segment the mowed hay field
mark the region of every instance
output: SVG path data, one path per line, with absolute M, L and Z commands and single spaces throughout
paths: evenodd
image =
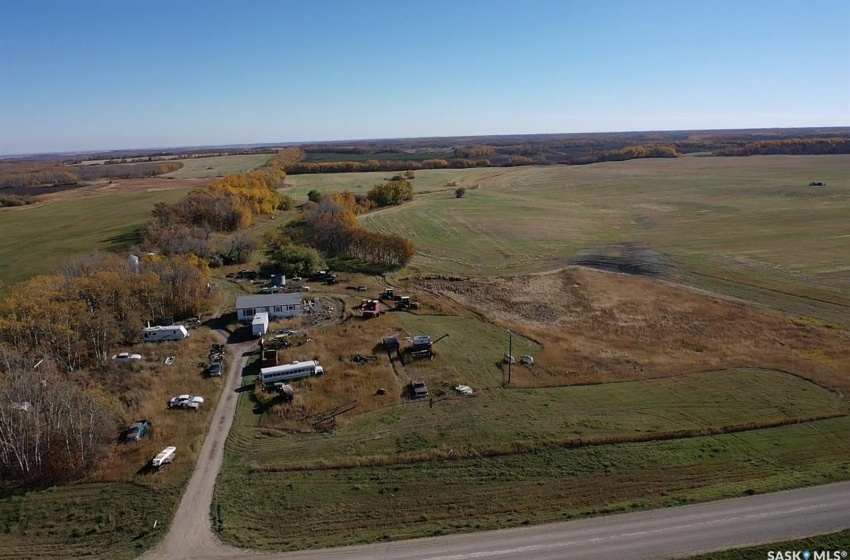
M 850 327 L 850 219 L 850 156 L 763 156 L 740 158 L 690 157 L 659 160 L 637 160 L 581 166 L 516 167 L 493 177 L 481 177 L 479 189 L 470 190 L 459 200 L 451 191 L 420 196 L 409 204 L 361 217 L 364 226 L 410 238 L 419 250 L 412 267 L 424 273 L 476 275 L 524 273 L 557 268 L 579 253 L 631 242 L 670 258 L 671 274 L 689 283 L 798 314 L 807 314 Z M 827 187 L 808 187 L 810 181 L 825 181 Z
M 135 231 L 148 219 L 155 204 L 159 202 L 174 202 L 185 196 L 188 188 L 130 193 L 113 193 L 106 195 L 56 199 L 33 205 L 0 210 L 0 282 L 7 285 L 24 280 L 34 275 L 50 273 L 64 260 L 74 255 L 95 250 L 109 250 L 126 247 L 135 243 Z
M 656 281 L 581 269 L 508 278 L 486 277 L 461 281 L 426 279 L 402 282 L 396 287 L 423 302 L 420 312 L 392 312 L 367 322 L 345 311 L 345 322 L 313 336 L 314 341 L 283 354 L 284 360 L 320 358 L 326 375 L 295 384 L 295 403 L 258 407 L 248 392 L 242 393 L 213 510 L 216 526 L 226 542 L 255 548 L 288 549 L 349 544 L 514 526 L 748 494 L 850 478 L 848 401 L 837 391 L 849 388 L 846 332 Z M 436 359 L 403 365 L 381 353 L 377 341 L 388 333 L 406 337 L 421 333 L 450 336 L 435 345 Z M 354 399 L 357 408 L 341 416 L 333 433 L 315 433 L 306 416 Z M 534 354 L 534 368 L 513 367 L 513 389 L 502 388 L 508 326 L 515 332 L 515 354 Z M 402 389 L 411 378 L 425 380 L 433 400 L 409 402 Z M 378 360 L 373 365 L 355 366 L 349 356 L 374 352 Z M 462 396 L 452 388 L 460 382 L 472 386 L 474 396 Z
M 290 175 L 286 177 L 284 193 L 293 196 L 299 200 L 305 199 L 309 191 L 316 190 L 322 193 L 349 191 L 356 194 L 366 194 L 374 185 L 388 181 L 391 177 L 403 172 L 381 171 L 377 172 L 368 172 Z M 470 169 L 455 169 L 421 170 L 415 171 L 415 177 L 410 181 L 415 193 L 436 191 L 453 193 L 459 187 L 473 189 L 486 179 L 492 179 L 511 173 L 512 170 L 504 168 L 474 168 Z
M 271 154 L 247 154 L 245 155 L 232 155 L 185 159 L 178 160 L 184 165 L 181 169 L 163 176 L 179 179 L 218 177 L 247 172 L 262 166 L 271 158 Z
M 159 541 L 166 533 L 199 453 L 223 385 L 223 379 L 206 379 L 199 364 L 205 359 L 208 347 L 215 339 L 209 331 L 201 329 L 193 331 L 188 342 L 171 342 L 126 349 L 142 354 L 142 366 L 116 365 L 97 375 L 98 380 L 108 386 L 110 391 L 121 395 L 120 421 L 124 428 L 140 418 L 151 421 L 150 433 L 137 443 L 118 443 L 118 431 L 106 457 L 87 481 L 40 490 L 13 490 L 0 493 L 0 558 L 12 560 L 35 559 L 89 558 L 116 560 L 133 558 Z M 202 395 L 206 400 L 199 411 L 166 410 L 166 400 L 183 393 Z M 158 452 L 170 445 L 178 447 L 174 463 L 158 472 L 151 472 L 147 465 Z M 167 367 L 163 361 L 168 354 L 176 357 L 175 363 Z

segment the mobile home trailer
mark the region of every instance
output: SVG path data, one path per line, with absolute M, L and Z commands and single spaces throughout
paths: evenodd
M 165 341 L 176 340 L 183 340 L 189 337 L 189 331 L 182 325 L 175 325 L 171 326 L 162 326 L 148 327 L 143 329 L 143 341 L 146 342 Z
M 272 385 L 278 382 L 294 380 L 315 376 L 323 375 L 324 371 L 318 361 L 313 360 L 302 362 L 294 362 L 290 364 L 270 367 L 261 369 L 260 379 L 263 385 Z

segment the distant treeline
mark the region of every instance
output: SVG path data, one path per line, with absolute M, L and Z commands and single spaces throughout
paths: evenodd
M 106 165 L 71 166 L 54 162 L 24 161 L 0 162 L 0 188 L 23 188 L 50 185 L 69 185 L 101 179 L 123 179 L 153 177 L 178 170 L 184 166 L 181 162 L 175 161 Z
M 667 158 L 695 152 L 717 155 L 745 155 L 759 153 L 811 154 L 846 153 L 845 142 L 850 141 L 850 127 L 821 128 L 687 131 L 665 131 L 575 134 L 550 134 L 385 140 L 373 140 L 354 143 L 327 143 L 306 145 L 300 150 L 307 155 L 296 158 L 287 168 L 289 174 L 367 171 L 391 171 L 488 166 L 540 165 L 557 164 L 577 165 L 607 161 L 619 161 L 638 158 Z
M 356 161 L 310 162 L 297 161 L 286 166 L 286 172 L 291 175 L 319 173 L 334 173 L 380 171 L 396 171 L 431 169 L 486 167 L 491 165 L 490 160 L 448 159 L 429 159 L 421 161 L 409 160 L 383 160 L 371 159 L 363 162 Z
M 311 162 L 296 160 L 285 165 L 286 174 L 338 173 L 380 171 L 396 172 L 409 170 L 413 171 L 427 169 L 459 169 L 498 166 L 502 167 L 551 164 L 555 163 L 577 165 L 609 161 L 620 161 L 639 158 L 673 158 L 679 155 L 674 146 L 649 145 L 647 146 L 628 146 L 621 149 L 585 153 L 553 159 L 550 154 L 537 152 L 533 149 L 525 146 L 495 148 L 487 146 L 475 146 L 455 149 L 453 158 L 426 159 L 421 161 L 411 160 L 389 160 L 371 159 L 364 161 L 343 161 Z
M 644 158 L 676 158 L 679 154 L 674 146 L 655 145 L 650 145 L 648 146 L 630 146 L 617 150 L 611 150 L 600 152 L 596 152 L 583 156 L 577 156 L 570 159 L 567 163 L 576 165 L 602 162 L 607 161 L 621 161 Z
M 804 139 L 791 139 L 750 142 L 738 145 L 726 147 L 715 151 L 713 155 L 724 156 L 741 156 L 778 154 L 795 155 L 815 155 L 850 154 L 850 138 Z
M 720 156 L 738 156 L 764 154 L 816 155 L 849 153 L 850 127 L 816 128 L 687 131 L 666 131 L 492 136 L 374 140 L 318 143 L 280 149 L 272 159 L 276 167 L 289 174 L 383 171 L 397 172 L 408 170 L 500 166 L 565 164 L 572 165 L 640 158 L 670 157 L 698 152 Z M 181 165 L 179 159 L 237 154 L 274 153 L 274 146 L 170 149 L 152 151 L 124 150 L 69 157 L 42 155 L 12 160 L 0 160 L 0 188 L 69 184 L 101 178 L 145 177 L 172 171 L 177 168 L 145 166 Z M 85 160 L 106 160 L 109 165 L 69 166 Z

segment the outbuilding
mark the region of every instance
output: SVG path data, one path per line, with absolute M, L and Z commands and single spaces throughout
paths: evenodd
M 252 332 L 255 337 L 260 337 L 264 335 L 268 332 L 269 320 L 269 314 L 266 312 L 259 312 L 253 317 L 252 322 Z
M 253 322 L 255 316 L 259 313 L 267 313 L 269 319 L 294 317 L 301 316 L 301 296 L 297 293 L 281 293 L 277 294 L 264 294 L 238 297 L 236 302 L 237 314 L 237 319 L 242 322 Z

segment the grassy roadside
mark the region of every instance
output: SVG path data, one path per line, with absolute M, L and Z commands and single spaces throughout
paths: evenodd
M 850 530 L 849 530 L 803 539 L 778 542 L 766 545 L 714 552 L 709 554 L 691 557 L 687 560 L 766 560 L 770 551 L 807 551 L 846 552 L 850 555 Z
M 600 448 L 557 450 L 501 457 L 437 461 L 385 467 L 276 473 L 251 473 L 228 456 L 217 493 L 222 538 L 236 545 L 262 549 L 315 548 L 519 526 L 656 507 L 670 506 L 846 479 L 850 478 L 850 445 L 843 436 L 850 427 L 850 419 L 844 418 L 751 432 L 655 443 L 613 445 Z

